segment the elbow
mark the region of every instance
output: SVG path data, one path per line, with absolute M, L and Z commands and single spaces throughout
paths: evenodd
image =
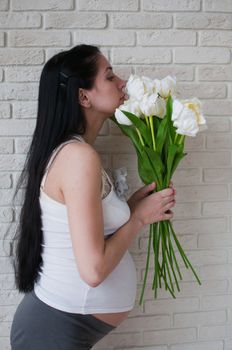
M 94 272 L 90 272 L 88 273 L 84 273 L 80 275 L 81 279 L 87 284 L 91 287 L 94 288 L 95 288 L 102 283 L 103 279 L 99 276 L 100 275 Z

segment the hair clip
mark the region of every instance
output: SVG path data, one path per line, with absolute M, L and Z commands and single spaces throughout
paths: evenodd
M 64 73 L 65 72 L 60 71 L 60 86 L 65 87 L 66 87 L 69 76 Z

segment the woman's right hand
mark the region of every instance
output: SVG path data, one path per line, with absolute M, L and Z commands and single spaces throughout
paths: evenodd
M 137 200 L 131 208 L 131 218 L 139 222 L 143 226 L 160 221 L 171 219 L 173 217 L 173 213 L 171 209 L 175 204 L 175 190 L 172 186 L 168 188 L 162 190 L 158 192 L 151 193 L 155 188 L 157 184 L 153 183 L 152 184 L 145 186 L 138 191 L 137 192 L 141 191 L 142 195 L 136 197 L 141 197 L 141 199 Z

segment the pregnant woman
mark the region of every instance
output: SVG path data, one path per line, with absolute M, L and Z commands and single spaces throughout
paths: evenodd
M 136 270 L 128 249 L 133 240 L 145 225 L 173 217 L 171 209 L 175 202 L 175 190 L 171 187 L 154 193 L 155 183 L 139 188 L 126 202 L 118 197 L 110 177 L 102 167 L 100 156 L 92 146 L 104 122 L 126 98 L 124 89 L 126 82 L 115 75 L 108 61 L 97 47 L 83 44 L 55 55 L 45 64 L 40 79 L 37 121 L 26 161 L 17 188 L 25 180 L 25 192 L 15 239 L 14 259 L 15 279 L 18 290 L 25 294 L 15 313 L 11 329 L 11 342 L 12 350 L 86 350 L 90 348 L 122 322 L 133 308 L 136 295 Z

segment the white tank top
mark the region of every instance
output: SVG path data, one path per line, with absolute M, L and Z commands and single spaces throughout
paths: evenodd
M 35 293 L 43 302 L 57 309 L 68 312 L 85 314 L 94 313 L 102 313 L 121 312 L 131 310 L 135 304 L 137 282 L 135 265 L 128 250 L 127 250 L 118 264 L 102 283 L 95 287 L 91 287 L 81 279 L 73 252 L 69 227 L 66 205 L 56 201 L 47 195 L 43 190 L 44 185 L 49 167 L 60 149 L 67 143 L 77 141 L 75 140 L 70 140 L 63 143 L 54 150 L 46 168 L 44 176 L 41 183 L 40 194 L 40 201 L 43 237 L 44 237 L 42 259 L 43 257 L 43 264 L 38 281 L 34 286 Z M 108 236 L 129 220 L 130 214 L 130 210 L 128 204 L 117 196 L 112 182 L 107 173 L 103 170 L 111 185 L 111 190 L 102 201 L 104 228 L 104 236 Z M 73 136 L 80 141 L 85 142 L 82 136 Z M 103 186 L 102 192 L 104 192 L 104 179 Z

